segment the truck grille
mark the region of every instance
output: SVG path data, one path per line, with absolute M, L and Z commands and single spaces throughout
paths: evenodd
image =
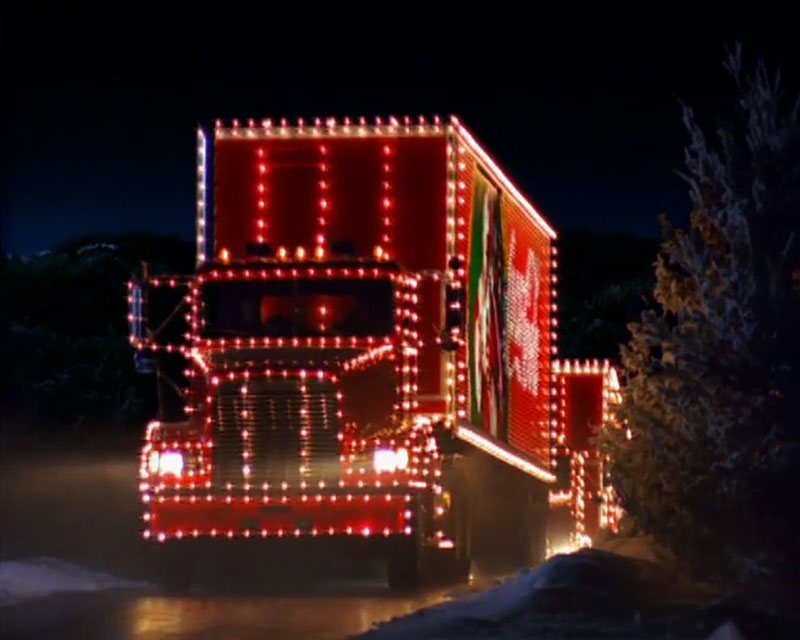
M 247 384 L 247 393 L 242 393 L 242 382 L 221 381 L 217 389 L 215 407 L 213 469 L 212 480 L 217 489 L 229 485 L 240 487 L 247 482 L 255 488 L 267 483 L 276 488 L 285 481 L 295 488 L 301 480 L 311 483 L 339 481 L 339 424 L 336 389 L 330 380 L 289 379 L 251 379 Z

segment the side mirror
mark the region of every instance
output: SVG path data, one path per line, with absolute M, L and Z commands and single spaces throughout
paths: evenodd
M 134 367 L 137 373 L 144 374 L 152 374 L 155 370 L 155 361 L 153 356 L 138 347 L 146 341 L 145 312 L 145 297 L 141 283 L 132 279 L 128 284 L 128 314 L 129 336 L 131 343 L 135 346 L 134 359 Z
M 448 267 L 451 277 L 456 278 L 446 283 L 445 294 L 446 315 L 444 331 L 454 334 L 463 334 L 465 329 L 466 307 L 466 290 L 462 283 L 462 279 L 464 275 L 464 261 L 458 256 L 452 256 L 448 262 Z
M 445 322 L 444 331 L 448 333 L 463 334 L 465 326 L 466 294 L 464 287 L 447 284 L 445 291 Z
M 440 348 L 444 351 L 453 352 L 458 350 L 461 344 L 451 336 L 447 331 L 443 331 L 439 340 Z
M 136 343 L 145 339 L 145 301 L 143 289 L 141 283 L 135 280 L 128 281 L 128 316 L 129 336 L 132 342 Z
M 445 287 L 445 319 L 441 334 L 440 343 L 441 348 L 446 351 L 457 351 L 461 345 L 459 337 L 464 335 L 465 329 L 465 321 L 466 295 L 464 287 L 458 286 L 448 283 Z

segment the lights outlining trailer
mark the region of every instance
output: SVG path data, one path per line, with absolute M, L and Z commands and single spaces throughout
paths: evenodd
M 473 429 L 462 425 L 456 428 L 455 435 L 504 462 L 546 483 L 554 483 L 556 479 L 555 475 L 531 462 L 520 455 L 499 444 L 495 441 Z
M 208 260 L 207 250 L 208 226 L 208 152 L 208 142 L 205 132 L 199 127 L 197 131 L 196 202 L 196 259 L 198 267 Z
M 518 202 L 522 204 L 526 211 L 541 229 L 554 241 L 557 237 L 556 232 L 544 219 L 527 199 L 519 191 L 484 149 L 480 146 L 472 135 L 459 121 L 454 115 L 452 121 L 459 134 L 470 148 L 501 182 L 504 188 L 508 190 Z

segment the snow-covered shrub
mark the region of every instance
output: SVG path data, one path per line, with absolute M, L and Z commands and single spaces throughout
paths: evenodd
M 798 568 L 800 511 L 800 293 L 800 139 L 797 103 L 785 105 L 778 76 L 770 77 L 762 61 L 751 75 L 742 74 L 741 52 L 738 46 L 725 63 L 739 91 L 735 114 L 718 129 L 718 145 L 709 144 L 691 109 L 684 108 L 684 121 L 691 138 L 685 154 L 687 180 L 693 208 L 688 229 L 673 228 L 665 219 L 652 304 L 631 327 L 631 340 L 622 350 L 625 381 L 624 399 L 619 416 L 631 431 L 606 429 L 602 446 L 611 457 L 610 474 L 630 517 L 639 529 L 650 533 L 698 575 L 712 581 L 766 579 L 792 576 Z

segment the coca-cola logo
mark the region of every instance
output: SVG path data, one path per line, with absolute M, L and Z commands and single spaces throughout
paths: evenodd
M 509 334 L 511 346 L 508 364 L 509 377 L 518 382 L 527 391 L 533 394 L 538 393 L 540 373 L 539 360 L 540 334 L 538 322 L 540 287 L 540 267 L 539 260 L 532 248 L 527 249 L 523 269 L 516 268 L 518 246 L 516 232 L 512 231 L 510 236 L 509 251 L 508 304 Z

